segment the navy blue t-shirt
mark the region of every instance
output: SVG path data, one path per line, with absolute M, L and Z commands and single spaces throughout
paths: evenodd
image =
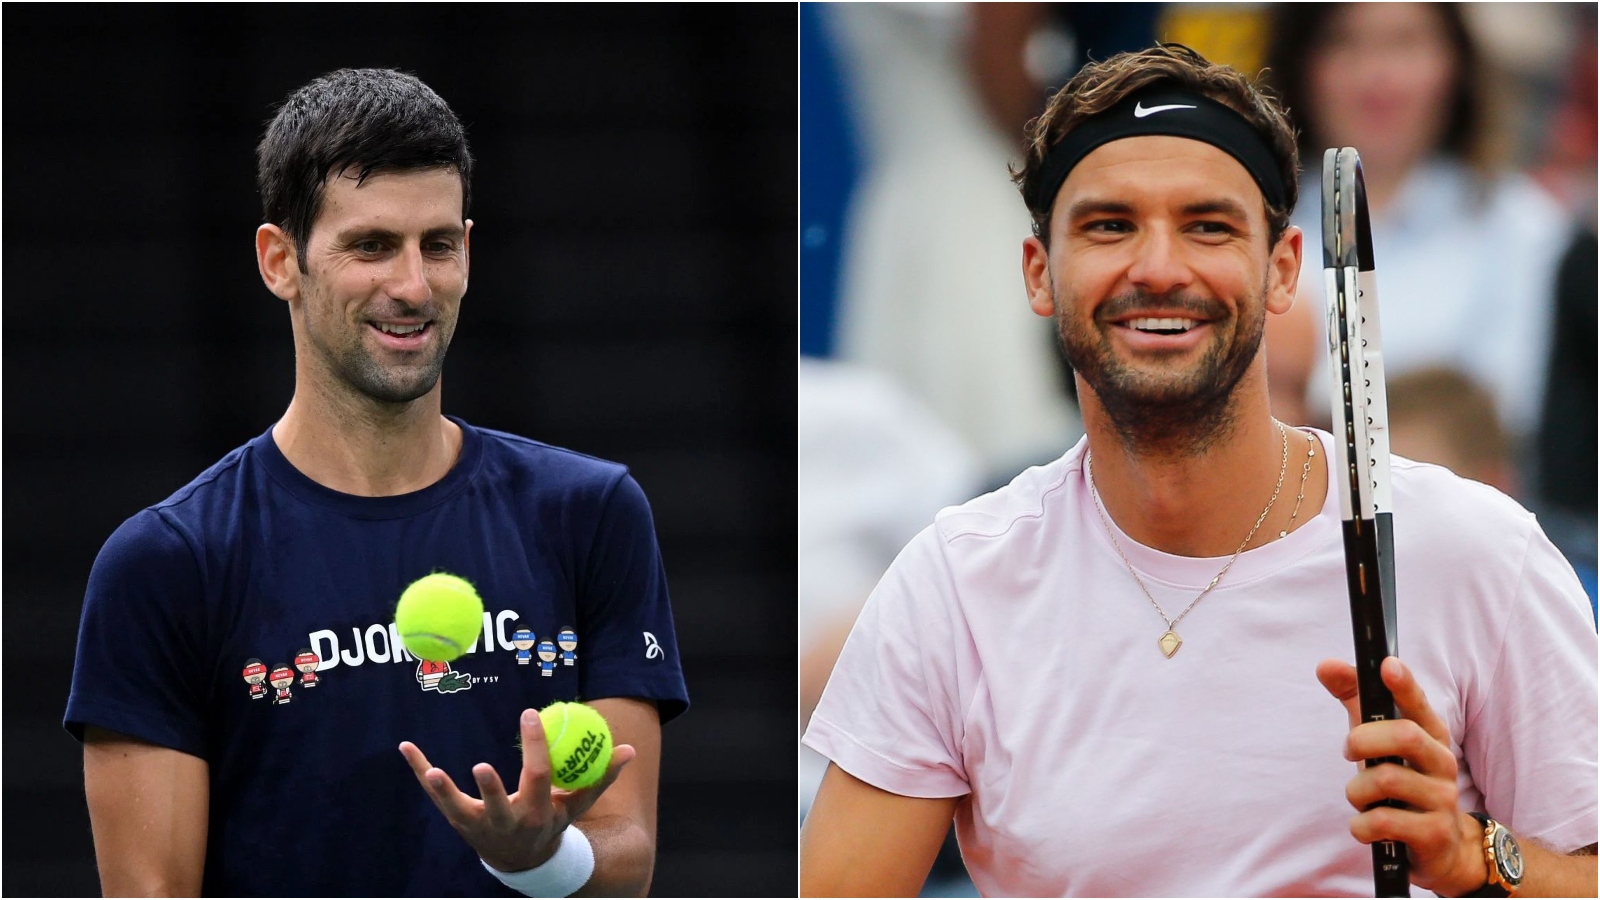
M 647 499 L 623 466 L 455 420 L 464 432 L 460 458 L 443 480 L 415 493 L 378 499 L 342 494 L 317 484 L 288 463 L 268 432 L 235 450 L 172 497 L 129 518 L 107 541 L 90 574 L 65 725 L 79 739 L 90 724 L 189 753 L 210 763 L 210 822 L 203 887 L 207 895 L 517 896 L 489 875 L 416 781 L 396 745 L 410 739 L 465 792 L 477 796 L 471 765 L 490 762 L 511 791 L 520 776 L 519 713 L 560 700 L 624 697 L 653 700 L 665 722 L 688 708 L 664 575 Z M 393 626 L 394 607 L 406 584 L 438 570 L 472 581 L 484 601 L 483 629 L 470 651 L 450 664 L 421 663 L 405 651 Z

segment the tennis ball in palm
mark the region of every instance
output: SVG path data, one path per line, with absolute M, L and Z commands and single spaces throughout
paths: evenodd
M 461 656 L 474 641 L 482 627 L 483 604 L 474 587 L 465 579 L 445 573 L 434 573 L 414 581 L 402 594 L 395 613 L 395 623 L 405 647 L 418 659 L 449 662 Z
M 540 715 L 551 757 L 552 783 L 564 790 L 575 790 L 595 784 L 603 777 L 609 766 L 613 748 L 612 735 L 603 717 L 591 707 L 580 703 L 557 702 L 542 710 Z

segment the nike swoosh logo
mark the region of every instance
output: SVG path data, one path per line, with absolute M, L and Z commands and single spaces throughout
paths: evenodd
M 1174 104 L 1164 105 L 1147 108 L 1143 107 L 1142 101 L 1136 104 L 1136 108 L 1134 114 L 1136 118 L 1143 118 L 1156 113 L 1174 109 L 1193 109 L 1198 107 L 1192 105 Z

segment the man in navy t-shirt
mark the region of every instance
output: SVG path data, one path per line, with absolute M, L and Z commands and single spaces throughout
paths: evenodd
M 662 566 L 647 500 L 624 467 L 443 416 L 438 378 L 467 285 L 471 159 L 460 123 L 441 98 L 415 78 L 388 70 L 341 70 L 316 79 L 287 98 L 257 150 L 266 221 L 255 237 L 264 282 L 289 308 L 296 352 L 296 392 L 283 418 L 166 500 L 134 515 L 108 539 L 90 575 L 65 726 L 85 743 L 86 787 L 103 887 L 108 895 L 467 896 L 643 893 L 654 863 L 660 725 L 688 707 Z M 436 570 L 469 579 L 485 601 L 482 628 L 468 654 L 448 663 L 419 661 L 404 649 L 392 620 L 403 587 Z M 552 789 L 539 708 L 558 700 L 587 701 L 607 718 L 615 738 L 613 765 L 598 786 L 573 792 Z M 527 640 L 572 642 L 582 651 L 549 674 L 518 656 Z

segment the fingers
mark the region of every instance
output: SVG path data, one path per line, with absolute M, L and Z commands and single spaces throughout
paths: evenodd
M 493 767 L 487 763 L 480 763 L 473 767 L 474 778 L 478 785 L 486 815 L 491 824 L 500 827 L 508 827 L 514 823 L 516 817 L 511 801 L 499 776 Z
M 1364 812 L 1382 800 L 1394 800 L 1402 802 L 1419 811 L 1445 810 L 1453 811 L 1457 808 L 1458 792 L 1453 779 L 1427 775 L 1419 771 L 1390 763 L 1364 768 L 1346 786 L 1347 799 L 1356 810 Z
M 519 781 L 519 796 L 530 799 L 537 804 L 542 804 L 547 808 L 551 787 L 551 761 L 543 724 L 538 712 L 532 709 L 523 710 L 520 721 L 523 754 L 521 775 Z
M 1346 757 L 1354 761 L 1395 756 L 1405 759 L 1411 766 L 1426 775 L 1447 778 L 1453 783 L 1457 773 L 1457 762 L 1449 746 L 1450 738 L 1448 727 L 1432 708 L 1412 673 L 1399 659 L 1385 659 L 1380 671 L 1386 685 L 1394 696 L 1397 710 L 1404 718 L 1357 725 L 1346 739 Z
M 407 761 L 422 787 L 431 792 L 430 772 L 436 772 L 438 777 L 449 778 L 442 771 L 434 769 L 417 746 L 408 741 L 400 743 L 399 750 Z
M 1349 726 L 1353 728 L 1360 724 L 1359 689 L 1356 670 L 1354 666 L 1335 659 L 1321 661 L 1316 670 L 1318 679 L 1334 698 L 1340 701 L 1346 708 L 1349 720 Z
M 1481 840 L 1481 829 L 1469 815 L 1454 809 L 1426 812 L 1385 807 L 1379 807 L 1356 816 L 1350 822 L 1350 834 L 1362 843 L 1370 844 L 1380 841 L 1395 841 L 1403 843 L 1411 865 L 1410 874 L 1412 884 L 1444 896 L 1461 896 L 1468 886 L 1482 884 L 1486 876 Z
M 1402 717 L 1415 723 L 1438 743 L 1448 746 L 1450 738 L 1447 724 L 1432 708 L 1424 692 L 1409 668 L 1397 658 L 1389 657 L 1383 661 L 1380 671 L 1381 676 L 1394 698 L 1397 710 Z M 1356 668 L 1340 660 L 1328 659 L 1317 666 L 1317 677 L 1326 689 L 1345 706 L 1352 730 L 1361 725 L 1359 687 Z M 1376 758 L 1369 755 L 1352 757 L 1356 759 Z
M 402 742 L 399 746 L 400 751 L 410 765 L 420 784 L 443 814 L 453 822 L 465 820 L 470 813 L 470 806 L 476 801 L 462 793 L 443 770 L 431 766 L 418 747 L 410 742 Z
M 637 752 L 632 745 L 623 744 L 615 746 L 611 761 L 604 776 L 593 785 L 573 791 L 560 793 L 560 801 L 569 821 L 577 820 L 597 801 L 603 792 L 617 780 L 625 766 L 635 758 Z
M 1405 843 L 1415 863 L 1427 860 L 1449 860 L 1463 842 L 1456 815 L 1442 815 L 1437 812 L 1424 812 L 1386 807 L 1379 807 L 1355 816 L 1350 823 L 1350 834 L 1362 843 L 1369 844 L 1379 841 L 1397 841 Z
M 1345 757 L 1354 762 L 1398 756 L 1424 775 L 1447 778 L 1453 782 L 1457 774 L 1457 762 L 1450 749 L 1424 730 L 1419 724 L 1408 719 L 1397 719 L 1358 725 L 1346 738 Z
M 1448 744 L 1450 738 L 1447 726 L 1431 707 L 1425 694 L 1408 667 L 1395 657 L 1384 659 L 1380 672 L 1385 684 L 1389 687 L 1401 715 L 1417 723 L 1435 740 Z

